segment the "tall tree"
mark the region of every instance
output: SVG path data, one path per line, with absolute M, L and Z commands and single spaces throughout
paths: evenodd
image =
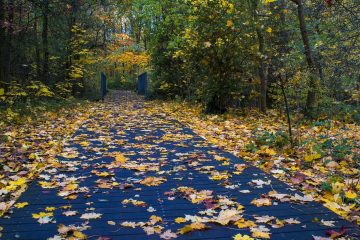
M 42 38 L 43 58 L 42 77 L 43 82 L 46 83 L 50 83 L 49 74 L 49 47 L 48 36 L 49 16 L 50 11 L 49 6 L 49 0 L 43 0 L 42 6 L 43 4 L 42 13 L 43 20 L 42 31 Z
M 4 88 L 6 87 L 5 85 L 6 79 L 4 66 L 5 66 L 6 59 L 5 58 L 5 49 L 6 35 L 4 26 L 5 18 L 5 0 L 0 0 L 0 43 L 0 88 Z
M 266 56 L 265 47 L 265 43 L 263 31 L 260 17 L 259 16 L 259 4 L 260 4 L 258 0 L 251 0 L 251 5 L 253 14 L 253 18 L 255 23 L 255 28 L 258 44 L 258 73 L 260 80 L 260 86 L 259 107 L 261 112 L 266 113 L 267 109 L 267 91 L 268 85 L 267 87 L 268 82 L 267 65 L 265 61 Z
M 310 77 L 308 85 L 307 101 L 306 105 L 306 109 L 308 116 L 312 117 L 314 116 L 317 104 L 317 94 L 319 87 L 319 81 L 315 63 L 314 60 L 308 32 L 305 17 L 304 0 L 292 0 L 297 6 L 297 13 L 302 40 L 304 48 L 304 52 L 306 59 L 307 64 L 310 72 Z

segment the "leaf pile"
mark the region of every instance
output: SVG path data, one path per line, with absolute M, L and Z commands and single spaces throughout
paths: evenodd
M 267 115 L 263 115 L 256 112 L 251 112 L 245 116 L 239 116 L 235 114 L 219 115 L 203 115 L 201 108 L 184 103 L 155 101 L 147 105 L 150 111 L 166 113 L 188 126 L 198 134 L 207 140 L 223 149 L 232 153 L 297 188 L 310 195 L 317 200 L 323 202 L 326 207 L 344 217 L 360 224 L 360 200 L 359 196 L 360 186 L 360 147 L 360 126 L 353 124 L 347 124 L 336 121 L 323 120 L 313 123 L 304 123 L 296 127 L 294 135 L 298 145 L 294 150 L 290 146 L 289 139 L 286 133 L 287 129 L 286 121 L 277 113 L 271 112 Z M 222 174 L 213 176 L 215 180 L 226 179 Z M 261 200 L 258 204 L 265 204 L 265 200 Z
M 57 112 L 45 112 L 35 120 L 28 118 L 26 122 L 20 125 L 15 125 L 6 126 L 0 124 L 0 216 L 14 203 L 21 193 L 25 191 L 29 182 L 37 175 L 41 173 L 47 163 L 51 162 L 58 153 L 60 153 L 64 143 L 92 113 L 93 109 L 87 105 L 80 105 L 71 109 L 63 109 Z M 16 207 L 23 207 L 24 205 L 18 205 Z M 70 154 L 69 157 L 76 157 Z

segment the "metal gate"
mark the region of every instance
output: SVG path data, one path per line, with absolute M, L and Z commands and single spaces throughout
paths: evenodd
M 106 76 L 102 71 L 101 76 L 101 95 L 102 99 L 104 99 L 106 95 L 107 91 L 107 81 Z
M 148 83 L 148 79 L 147 74 L 146 72 L 138 76 L 137 89 L 137 93 L 140 95 L 146 95 L 147 91 Z

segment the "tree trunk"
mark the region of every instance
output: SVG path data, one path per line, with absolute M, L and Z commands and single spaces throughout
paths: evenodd
M 285 106 L 285 110 L 287 118 L 288 128 L 290 142 L 292 147 L 294 147 L 293 137 L 292 130 L 291 119 L 290 115 L 290 111 L 288 103 L 287 96 L 285 90 L 285 86 L 284 81 L 280 80 L 280 86 L 284 101 Z
M 260 84 L 260 111 L 264 113 L 266 113 L 267 107 L 267 81 L 268 83 L 267 75 L 266 64 L 264 60 L 265 53 L 264 38 L 260 29 L 258 28 L 256 29 L 258 40 L 258 46 L 260 55 L 259 60 L 259 65 L 258 70 L 261 83 Z
M 5 44 L 0 44 L 0 88 L 6 88 L 6 84 L 5 84 L 7 81 L 5 74 L 5 65 L 6 61 L 5 56 Z M 4 0 L 0 0 L 0 43 L 5 43 L 6 41 L 6 35 L 5 30 L 2 26 L 5 19 L 5 5 Z
M 36 70 L 36 79 L 38 82 L 41 78 L 41 64 L 40 49 L 38 37 L 37 17 L 35 16 L 33 28 L 34 28 L 34 38 L 35 52 Z
M 43 24 L 42 35 L 43 55 L 43 65 L 42 78 L 43 82 L 49 84 L 50 82 L 48 78 L 49 78 L 49 54 L 48 37 L 48 33 L 49 7 L 49 0 L 44 0 L 43 3 Z
M 317 62 L 316 60 L 319 75 L 321 82 L 324 82 L 324 75 L 323 66 L 324 62 L 323 59 L 321 52 L 319 48 L 317 48 Z M 315 27 L 317 35 L 320 37 L 321 33 L 320 26 L 320 24 L 321 23 L 317 22 Z M 320 21 L 318 18 L 317 21 Z
M 260 80 L 260 89 L 259 108 L 261 112 L 266 113 L 267 107 L 267 85 L 268 81 L 267 76 L 267 68 L 264 57 L 265 57 L 265 44 L 264 37 L 260 28 L 259 25 L 258 7 L 259 1 L 257 0 L 251 0 L 249 3 L 252 10 L 254 24 L 255 24 L 258 43 L 258 50 L 260 57 L 259 55 L 258 62 L 259 60 L 258 67 L 258 73 Z
M 291 0 L 297 4 L 298 16 L 300 27 L 301 34 L 304 48 L 304 52 L 309 70 L 310 70 L 310 79 L 308 84 L 308 88 L 306 108 L 306 112 L 309 117 L 314 117 L 315 112 L 317 104 L 317 93 L 319 82 L 317 78 L 317 73 L 312 54 L 306 23 L 305 19 L 304 6 L 304 0 Z
M 4 81 L 7 86 L 10 81 L 11 63 L 12 58 L 11 54 L 12 54 L 11 50 L 12 50 L 12 40 L 13 29 L 14 15 L 15 7 L 13 1 L 11 4 L 11 1 L 8 5 L 9 12 L 8 13 L 8 17 L 7 21 L 11 24 L 10 25 L 7 29 L 7 33 L 5 38 L 4 55 Z

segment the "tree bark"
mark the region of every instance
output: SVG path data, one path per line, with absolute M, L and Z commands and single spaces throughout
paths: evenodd
M 317 73 L 311 49 L 307 27 L 305 19 L 304 6 L 304 0 L 291 0 L 297 4 L 298 16 L 300 26 L 300 30 L 302 38 L 304 48 L 304 52 L 309 70 L 310 70 L 310 79 L 308 84 L 308 88 L 306 108 L 306 112 L 309 117 L 314 117 L 315 112 L 317 104 L 317 93 L 319 82 L 317 78 Z
M 6 63 L 5 54 L 5 44 L 0 44 L 0 88 L 6 88 L 6 84 L 5 67 L 5 61 Z M 3 26 L 3 25 L 5 18 L 5 2 L 4 0 L 0 0 L 0 43 L 5 43 L 6 41 L 6 36 L 5 29 Z
M 10 2 L 9 4 L 8 2 L 8 17 L 7 21 L 8 21 L 10 26 L 7 28 L 5 40 L 4 49 L 4 56 L 3 60 L 5 61 L 4 64 L 4 76 L 5 88 L 7 88 L 8 84 L 9 82 L 10 84 L 10 78 L 12 54 L 11 50 L 12 50 L 12 40 L 13 31 L 14 13 L 15 9 L 14 2 Z
M 267 107 L 267 91 L 268 87 L 267 86 L 268 82 L 267 67 L 264 58 L 266 53 L 265 52 L 265 44 L 264 37 L 262 31 L 258 25 L 259 18 L 257 10 L 258 8 L 259 1 L 257 0 L 251 0 L 250 3 L 251 9 L 252 7 L 253 19 L 255 24 L 258 43 L 258 49 L 259 55 L 260 55 L 258 59 L 259 63 L 258 64 L 258 73 L 260 80 L 260 89 L 259 108 L 261 112 L 266 113 Z
M 43 55 L 43 61 L 42 78 L 43 82 L 48 84 L 50 83 L 49 78 L 49 53 L 48 38 L 48 34 L 49 6 L 49 0 L 44 0 L 43 3 L 43 18 L 42 35 Z
M 293 137 L 292 130 L 292 126 L 291 122 L 290 111 L 288 102 L 287 97 L 285 90 L 285 85 L 283 81 L 281 79 L 280 82 L 280 86 L 284 101 L 285 106 L 285 110 L 287 118 L 288 128 L 290 142 L 292 147 L 294 147 Z
M 33 28 L 34 28 L 34 37 L 35 53 L 36 71 L 36 80 L 40 80 L 41 78 L 41 64 L 40 49 L 38 37 L 38 30 L 37 17 L 35 16 Z
M 260 56 L 259 59 L 259 65 L 258 69 L 260 81 L 260 111 L 264 113 L 266 113 L 267 109 L 267 81 L 268 83 L 267 75 L 266 64 L 264 60 L 265 52 L 265 47 L 264 38 L 260 29 L 258 28 L 256 29 L 258 40 L 258 44 Z

